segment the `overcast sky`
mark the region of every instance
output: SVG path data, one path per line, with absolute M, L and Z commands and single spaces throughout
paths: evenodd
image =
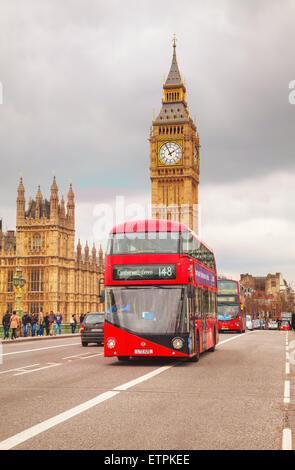
M 97 204 L 113 204 L 117 195 L 124 197 L 127 204 L 149 202 L 150 194 L 148 137 L 154 111 L 160 112 L 163 81 L 169 71 L 172 55 L 172 36 L 176 33 L 178 65 L 187 88 L 187 97 L 191 117 L 196 116 L 201 145 L 200 199 L 202 220 L 201 236 L 215 251 L 219 273 L 236 276 L 247 271 L 259 275 L 280 271 L 295 286 L 295 252 L 294 247 L 295 225 L 295 106 L 289 102 L 289 83 L 295 79 L 294 53 L 295 35 L 295 0 L 181 0 L 92 0 L 2 0 L 0 4 L 0 81 L 3 87 L 3 103 L 0 107 L 0 215 L 5 229 L 15 229 L 15 200 L 20 171 L 23 175 L 27 199 L 35 196 L 39 179 L 44 197 L 48 197 L 54 170 L 61 193 L 65 196 L 71 179 L 77 204 L 76 236 L 91 243 L 96 238 Z

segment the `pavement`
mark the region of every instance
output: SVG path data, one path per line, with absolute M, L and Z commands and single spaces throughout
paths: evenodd
M 161 450 L 201 449 L 220 450 L 279 450 L 288 446 L 294 446 L 295 428 L 295 332 L 267 331 L 258 330 L 241 335 L 221 334 L 216 351 L 202 354 L 199 363 L 193 363 L 168 359 L 138 359 L 123 363 L 114 358 L 104 358 L 102 346 L 90 345 L 86 348 L 81 346 L 81 341 L 77 334 L 73 337 L 62 337 L 46 343 L 38 341 L 28 344 L 3 343 L 3 362 L 0 366 L 0 398 L 1 404 L 0 449 L 44 449 Z
M 19 337 L 15 339 L 7 339 L 1 338 L 3 344 L 6 343 L 10 343 L 9 344 L 13 343 L 28 342 L 32 341 L 45 340 L 62 339 L 70 337 L 80 337 L 81 335 L 80 333 L 77 333 L 73 334 L 65 334 L 49 336 L 37 336 L 31 337 L 33 336 L 23 337 Z

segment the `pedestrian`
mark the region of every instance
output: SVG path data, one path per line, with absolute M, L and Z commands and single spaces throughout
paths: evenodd
M 56 336 L 57 332 L 58 329 L 59 331 L 59 335 L 61 335 L 62 316 L 59 312 L 55 317 L 56 324 L 55 331 L 54 335 Z
M 73 314 L 70 320 L 70 322 L 72 330 L 72 334 L 74 334 L 76 329 L 77 322 L 75 314 Z
M 46 335 L 49 336 L 50 332 L 50 325 L 49 316 L 47 312 L 46 315 L 44 317 L 44 326 L 46 330 Z
M 26 312 L 25 311 L 22 317 L 22 321 L 24 334 L 24 337 L 27 337 L 28 333 L 28 329 L 30 322 L 30 317 L 28 313 Z
M 38 320 L 38 315 L 36 313 L 32 313 L 31 316 L 30 320 L 31 326 L 31 336 L 34 337 L 36 332 L 36 327 Z
M 20 323 L 20 319 L 16 312 L 17 311 L 13 311 L 13 313 L 10 320 L 10 327 L 12 330 L 11 340 L 12 339 L 16 339 L 16 333 L 18 326 L 19 328 Z
M 50 336 L 53 336 L 54 324 L 55 319 L 55 315 L 52 310 L 51 312 L 50 310 L 49 319 L 49 324 L 50 332 Z
M 82 324 L 83 324 L 83 319 L 84 321 L 85 314 L 80 314 L 79 322 L 80 326 L 80 329 Z
M 37 336 L 43 336 L 44 328 L 43 323 L 44 321 L 43 314 L 44 313 L 40 312 L 38 318 L 38 323 Z
M 4 339 L 9 339 L 9 334 L 10 324 L 11 314 L 7 311 L 5 315 L 3 316 L 2 323 L 4 331 Z

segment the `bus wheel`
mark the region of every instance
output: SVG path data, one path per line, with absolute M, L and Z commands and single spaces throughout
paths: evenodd
M 199 333 L 197 333 L 197 337 L 196 348 L 197 348 L 196 355 L 188 359 L 191 362 L 198 362 L 200 357 L 200 346 Z
M 120 361 L 127 361 L 131 358 L 128 356 L 119 356 L 116 358 Z

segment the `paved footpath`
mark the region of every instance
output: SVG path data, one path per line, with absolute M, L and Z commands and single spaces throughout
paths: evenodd
M 94 345 L 83 348 L 79 337 L 57 339 L 53 341 L 33 341 L 26 343 L 4 343 L 3 348 L 3 363 L 0 367 L 0 398 L 1 404 L 0 449 L 103 449 L 108 450 L 135 449 L 157 450 L 206 449 L 278 449 L 295 447 L 295 385 L 294 376 L 295 336 L 293 332 L 265 331 L 260 330 L 240 335 L 225 334 L 220 336 L 220 342 L 214 353 L 209 352 L 202 355 L 198 363 L 159 359 L 139 359 L 121 363 L 115 358 L 104 358 L 103 347 Z

